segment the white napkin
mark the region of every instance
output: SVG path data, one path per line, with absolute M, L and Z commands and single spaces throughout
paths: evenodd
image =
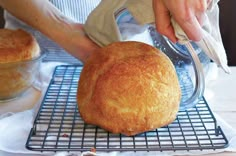
M 216 114 L 215 115 L 218 122 L 230 143 L 228 148 L 223 149 L 219 149 L 215 151 L 211 150 L 207 151 L 208 150 L 200 151 L 189 151 L 191 152 L 183 151 L 178 151 L 174 152 L 170 151 L 158 152 L 107 152 L 109 153 L 103 152 L 98 152 L 94 153 L 89 151 L 81 153 L 82 152 L 70 152 L 44 153 L 27 150 L 25 147 L 25 144 L 29 134 L 31 127 L 32 129 L 34 119 L 40 105 L 44 93 L 42 93 L 39 100 L 35 103 L 38 103 L 31 109 L 27 110 L 17 113 L 7 112 L 1 115 L 0 116 L 0 151 L 3 151 L 15 154 L 20 154 L 37 155 L 35 154 L 44 155 L 69 156 L 73 155 L 74 156 L 80 155 L 83 156 L 89 156 L 93 155 L 104 156 L 133 156 L 131 155 L 140 156 L 147 155 L 151 156 L 158 155 L 162 156 L 179 155 L 194 155 L 198 154 L 217 153 L 225 151 L 231 151 L 236 152 L 236 130 L 235 130 Z M 48 84 L 50 79 L 45 78 L 50 77 L 55 66 L 60 64 L 51 63 L 53 64 L 44 64 L 43 68 L 44 68 L 43 76 L 45 81 L 42 81 L 46 84 Z M 47 89 L 47 85 L 43 86 Z
M 34 110 L 26 110 L 26 111 L 14 114 L 7 114 L 3 116 L 0 117 L 0 151 L 4 151 L 19 154 L 25 153 L 26 154 L 39 154 L 46 155 L 67 156 L 71 156 L 73 153 L 73 156 L 82 155 L 86 156 L 87 154 L 94 155 L 96 154 L 94 153 L 89 151 L 81 154 L 80 152 L 73 152 L 67 153 L 69 152 L 48 153 L 44 153 L 36 152 L 28 150 L 25 148 L 25 144 L 31 128 L 32 128 L 32 124 L 34 117 Z M 236 131 L 222 119 L 216 114 L 215 115 L 215 116 L 219 124 L 223 130 L 230 143 L 228 148 L 222 149 L 218 149 L 214 151 L 213 150 L 195 151 L 191 151 L 189 152 L 185 151 L 181 151 L 171 152 L 173 151 L 166 152 L 168 151 L 160 152 L 121 152 L 123 153 L 117 152 L 108 152 L 110 153 L 102 152 L 97 152 L 96 155 L 101 156 L 118 156 L 116 155 L 123 156 L 131 156 L 133 155 L 138 156 L 149 155 L 147 156 L 161 155 L 165 156 L 176 155 L 191 155 L 202 154 L 217 153 L 225 151 L 236 152 Z

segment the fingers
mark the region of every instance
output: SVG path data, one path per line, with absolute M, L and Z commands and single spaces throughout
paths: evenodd
M 177 42 L 177 39 L 174 33 L 174 30 L 172 26 L 171 21 L 170 13 L 166 7 L 164 5 L 162 1 L 163 0 L 153 0 L 153 6 L 155 18 L 156 27 L 158 32 L 163 35 L 164 35 L 169 38 L 173 43 Z
M 207 6 L 210 6 L 213 0 L 207 0 Z
M 202 29 L 200 24 L 198 20 L 198 18 L 201 22 L 203 20 L 200 20 L 201 16 L 197 17 L 193 14 L 191 13 L 188 13 L 190 14 L 186 16 L 181 18 L 178 17 L 174 18 L 176 21 L 180 26 L 183 30 L 187 36 L 189 40 L 195 41 L 199 41 L 201 40 L 203 35 L 202 33 Z
M 179 2 L 177 2 L 173 0 L 153 0 L 153 4 L 156 23 L 157 31 L 162 34 L 169 38 L 173 42 L 177 41 L 176 37 L 175 37 L 173 28 L 170 21 L 171 17 L 175 18 L 174 19 L 180 26 L 183 30 L 187 36 L 189 40 L 197 41 L 201 40 L 203 36 L 202 29 L 202 25 L 204 24 L 205 18 L 205 10 L 206 12 L 208 5 L 213 1 L 211 0 L 183 0 Z
M 182 10 L 182 14 L 175 14 L 175 19 L 180 26 L 186 34 L 190 40 L 196 41 L 200 41 L 203 37 L 202 26 L 205 20 L 205 11 L 207 10 L 208 2 L 207 0 L 201 0 L 195 1 L 189 1 L 183 5 L 185 5 L 185 9 L 187 7 L 189 8 L 187 9 Z

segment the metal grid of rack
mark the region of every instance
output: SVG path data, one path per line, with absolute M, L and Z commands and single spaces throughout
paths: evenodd
M 220 126 L 217 126 L 217 122 L 206 101 L 203 96 L 201 101 L 193 108 L 186 111 L 179 111 L 176 120 L 172 123 L 165 127 L 160 128 L 131 137 L 124 136 L 120 134 L 112 134 L 96 126 L 85 124 L 78 111 L 76 99 L 77 85 L 82 67 L 75 65 L 64 65 L 56 67 L 51 81 L 49 85 L 41 106 L 35 119 L 34 124 L 30 132 L 26 145 L 27 149 L 35 151 L 84 151 L 89 151 L 94 148 L 98 151 L 154 151 L 201 150 L 213 150 L 225 148 L 228 146 L 228 142 Z
M 58 51 L 49 50 L 51 51 L 49 52 L 45 52 L 45 57 L 43 58 L 43 62 L 60 62 L 74 64 L 78 65 L 82 65 L 82 62 L 68 53 L 62 50 Z

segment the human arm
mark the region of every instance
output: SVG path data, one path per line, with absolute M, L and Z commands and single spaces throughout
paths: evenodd
M 86 36 L 83 30 L 83 25 L 70 20 L 67 18 L 55 7 L 47 0 L 0 0 L 0 6 L 1 6 L 13 15 L 41 32 L 50 38 L 58 44 L 72 55 L 79 59 L 83 62 L 87 61 L 86 60 L 93 51 L 99 47 Z
M 177 39 L 174 34 L 174 30 L 171 24 L 171 17 L 175 18 L 174 19 L 180 26 L 186 34 L 190 40 L 197 41 L 201 40 L 203 36 L 201 29 L 201 27 L 203 23 L 205 15 L 205 11 L 207 10 L 207 6 L 211 3 L 211 0 L 183 0 L 179 1 L 173 0 L 153 0 L 153 7 L 156 21 L 156 25 L 158 32 L 166 36 L 173 42 L 177 42 Z

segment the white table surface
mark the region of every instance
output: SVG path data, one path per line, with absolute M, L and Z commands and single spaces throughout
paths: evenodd
M 212 98 L 208 97 L 206 97 L 206 99 L 212 111 L 219 115 L 220 117 L 236 130 L 236 67 L 231 67 L 231 74 L 226 74 L 221 70 L 219 71 L 219 75 L 216 81 L 211 82 L 213 83 L 208 84 L 208 88 L 210 88 L 213 94 L 214 94 Z M 236 156 L 236 153 L 228 153 L 224 152 L 226 153 L 215 154 L 207 155 L 210 156 Z
M 235 129 L 236 129 L 236 77 L 236 67 L 230 67 L 232 71 L 230 75 L 226 74 L 221 70 L 219 70 L 219 74 L 217 80 L 214 81 L 207 84 L 208 88 L 210 88 L 210 92 L 208 89 L 207 92 L 207 96 L 205 96 L 206 99 L 212 111 L 216 113 L 225 121 Z M 15 112 L 19 111 L 18 107 L 2 105 L 0 103 L 0 114 L 11 111 L 11 112 Z M 236 156 L 236 153 L 224 152 L 225 153 L 209 154 L 206 156 Z M 0 156 L 12 156 L 16 154 L 6 153 L 8 152 L 6 152 L 0 151 Z M 38 101 L 42 95 L 36 91 L 35 94 L 34 100 Z M 21 109 L 29 109 L 33 107 L 32 105 L 28 104 L 21 106 Z M 24 153 L 23 155 L 19 154 L 16 155 L 20 156 L 24 156 Z M 33 156 L 37 156 L 35 155 L 30 155 Z

